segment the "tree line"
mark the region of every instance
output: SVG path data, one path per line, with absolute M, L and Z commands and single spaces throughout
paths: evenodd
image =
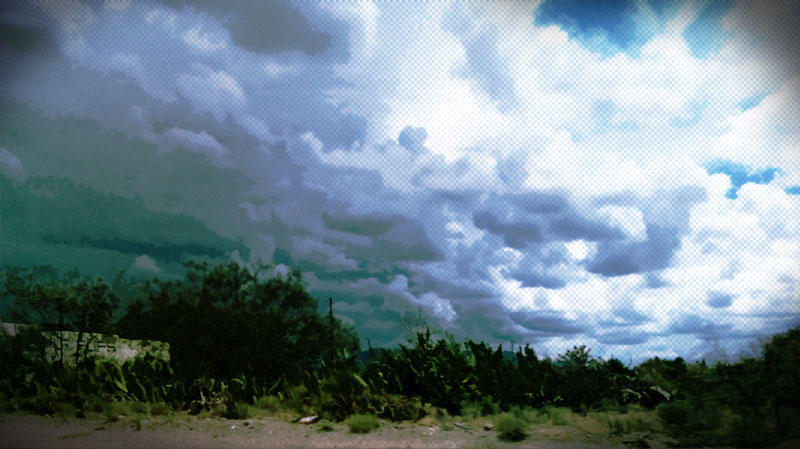
M 239 406 L 271 396 L 294 403 L 298 413 L 318 414 L 336 421 L 364 411 L 395 420 L 420 418 L 427 403 L 459 416 L 469 407 L 488 414 L 520 407 L 568 407 L 581 414 L 593 410 L 624 410 L 633 404 L 656 410 L 668 429 L 680 436 L 683 444 L 717 442 L 721 444 L 765 445 L 790 436 L 800 423 L 800 327 L 772 337 L 760 355 L 730 363 L 709 364 L 654 358 L 630 368 L 618 360 L 594 358 L 585 346 L 576 347 L 553 359 L 539 357 L 531 346 L 519 347 L 512 359 L 483 342 L 458 342 L 450 335 L 435 341 L 429 329 L 416 333 L 409 345 L 396 350 L 370 349 L 367 363 L 359 363 L 359 339 L 353 327 L 319 313 L 318 300 L 311 296 L 299 272 L 275 274 L 269 265 L 258 264 L 251 268 L 234 263 L 211 265 L 205 262 L 185 262 L 186 276 L 172 280 L 156 279 L 127 284 L 119 277 L 110 285 L 100 278 L 83 278 L 73 271 L 60 276 L 52 268 L 40 267 L 30 271 L 7 269 L 2 276 L 2 299 L 11 306 L 9 319 L 51 329 L 78 332 L 79 337 L 93 333 L 113 333 L 125 338 L 169 342 L 170 362 L 146 357 L 122 364 L 95 359 L 88 350 L 76 351 L 73 365 L 59 359 L 55 367 L 45 364 L 41 332 L 20 332 L 14 337 L 4 337 L 0 350 L 0 394 L 7 407 L 50 413 L 57 402 L 69 401 L 80 411 L 91 407 L 93 399 L 150 401 L 179 409 L 210 408 L 215 397 L 227 416 L 236 416 Z

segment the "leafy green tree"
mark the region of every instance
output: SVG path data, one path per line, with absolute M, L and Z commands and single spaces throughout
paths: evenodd
M 318 300 L 309 294 L 299 272 L 292 271 L 286 275 L 270 276 L 271 266 L 259 264 L 252 270 L 234 263 L 211 266 L 207 263 L 186 262 L 186 279 L 169 281 L 149 280 L 144 286 L 146 300 L 134 302 L 118 326 L 120 335 L 132 338 L 161 340 L 170 343 L 171 358 L 179 375 L 188 378 L 208 376 L 224 379 L 238 379 L 237 384 L 253 385 L 245 379 L 254 376 L 271 384 L 278 380 L 296 385 L 305 373 L 316 370 L 323 374 L 336 368 L 323 362 L 332 347 L 338 356 L 336 363 L 354 368 L 359 346 L 358 339 L 352 327 L 346 327 L 338 320 L 330 321 L 318 313 Z
M 64 363 L 63 338 L 61 331 L 73 331 L 78 333 L 75 357 L 76 363 L 87 359 L 89 343 L 85 338 L 94 333 L 103 333 L 111 330 L 114 311 L 119 302 L 108 284 L 100 277 L 94 279 L 80 278 L 78 272 L 72 271 L 60 278 L 52 267 L 47 266 L 36 268 L 22 275 L 19 269 L 10 269 L 3 272 L 3 298 L 13 298 L 13 307 L 10 315 L 13 320 L 23 323 L 36 325 L 46 330 L 58 331 L 58 343 L 56 347 L 59 354 L 60 363 Z

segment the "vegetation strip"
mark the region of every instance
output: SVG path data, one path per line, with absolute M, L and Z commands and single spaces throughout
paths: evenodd
M 14 304 L 9 318 L 33 327 L 19 327 L 14 335 L 3 334 L 0 343 L 0 412 L 23 411 L 67 417 L 104 416 L 108 422 L 123 421 L 138 429 L 183 412 L 201 418 L 245 419 L 268 414 L 290 414 L 286 420 L 318 415 L 321 429 L 332 430 L 332 423 L 344 423 L 353 434 L 374 431 L 382 419 L 397 422 L 435 418 L 442 427 L 482 426 L 476 421 L 491 417 L 491 428 L 502 440 L 517 441 L 528 438 L 530 428 L 538 422 L 606 430 L 611 436 L 663 430 L 682 446 L 729 445 L 745 447 L 769 446 L 796 436 L 800 425 L 800 327 L 772 337 L 759 356 L 709 366 L 704 362 L 652 359 L 632 368 L 615 359 L 599 360 L 581 345 L 554 359 L 540 359 L 529 345 L 510 355 L 483 342 L 458 342 L 450 335 L 435 340 L 430 329 L 416 333 L 414 343 L 397 351 L 373 348 L 361 359 L 356 331 L 330 316 L 322 317 L 299 272 L 269 275 L 271 267 L 259 264 L 252 269 L 233 263 L 215 266 L 188 261 L 186 279 L 144 281 L 135 286 L 118 278 L 114 284 L 126 286 L 127 296 L 120 297 L 102 278 L 82 279 L 73 273 L 60 277 L 51 269 L 41 268 L 36 272 L 4 271 L 2 297 Z M 82 338 L 113 334 L 129 340 L 157 341 L 169 344 L 169 359 L 146 353 L 126 361 L 97 357 Z M 55 348 L 42 330 L 75 332 L 79 350 L 65 355 L 62 345 Z

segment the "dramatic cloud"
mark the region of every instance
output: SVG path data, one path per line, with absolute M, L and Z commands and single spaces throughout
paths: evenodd
M 272 263 L 277 271 L 300 270 L 316 298 L 334 298 L 334 313 L 374 346 L 403 344 L 402 315 L 421 309 L 433 328 L 495 345 L 532 343 L 538 354 L 553 356 L 581 343 L 598 355 L 636 361 L 649 357 L 706 357 L 719 349 L 734 355 L 755 340 L 800 324 L 800 165 L 800 68 L 794 55 L 800 11 L 790 2 L 701 2 L 617 1 L 594 5 L 568 1 L 461 3 L 355 2 L 67 1 L 46 0 L 0 6 L 0 154 L 3 265 L 75 267 L 88 274 L 177 277 L 185 259 Z

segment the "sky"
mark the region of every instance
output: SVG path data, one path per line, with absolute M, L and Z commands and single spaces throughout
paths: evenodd
M 420 309 L 433 329 L 508 349 L 529 343 L 540 356 L 556 356 L 577 345 L 586 345 L 594 356 L 634 363 L 653 357 L 710 360 L 752 353 L 759 341 L 800 324 L 800 66 L 789 50 L 798 47 L 799 2 L 564 1 L 414 2 L 363 1 L 235 2 L 33 0 L 0 5 L 0 168 L 2 220 L 0 265 L 29 267 L 46 264 L 111 279 L 122 270 L 131 278 L 180 277 L 184 259 L 271 263 L 277 272 L 298 269 L 324 313 L 332 296 L 335 315 L 375 347 L 405 343 L 400 318 Z

